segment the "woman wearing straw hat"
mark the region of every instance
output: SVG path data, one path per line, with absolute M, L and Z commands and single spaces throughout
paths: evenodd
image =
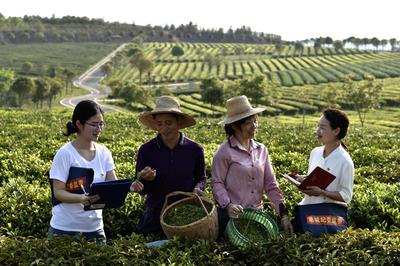
M 220 232 L 220 236 L 222 236 L 229 218 L 237 218 L 239 214 L 245 208 L 262 208 L 262 196 L 265 192 L 277 213 L 280 215 L 283 228 L 287 234 L 291 234 L 293 230 L 285 210 L 283 194 L 279 187 L 274 174 L 267 149 L 264 145 L 254 140 L 259 123 L 257 114 L 261 113 L 266 108 L 253 108 L 245 95 L 229 98 L 226 103 L 227 115 L 225 119 L 217 124 L 223 125 L 228 138 L 218 149 L 214 156 L 212 166 L 212 190 L 218 206 L 218 211 Z
M 194 192 L 201 195 L 204 189 L 206 180 L 204 152 L 202 147 L 197 143 L 187 137 L 179 130 L 195 125 L 195 119 L 181 111 L 179 103 L 175 98 L 168 96 L 160 96 L 156 102 L 156 108 L 152 111 L 144 112 L 139 115 L 139 119 L 142 124 L 158 133 L 156 137 L 147 142 L 140 147 L 138 152 L 136 168 L 136 172 L 140 182 L 137 188 L 142 195 L 146 195 L 144 214 L 137 228 L 137 232 L 144 235 L 151 234 L 163 234 L 160 222 L 160 214 L 166 195 L 172 192 L 177 191 Z

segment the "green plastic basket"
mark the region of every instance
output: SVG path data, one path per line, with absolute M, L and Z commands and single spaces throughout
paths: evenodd
M 279 229 L 275 221 L 272 217 L 265 213 L 257 209 L 246 208 L 240 215 L 238 219 L 243 219 L 248 220 L 255 221 L 261 224 L 265 230 L 266 235 L 265 240 L 277 237 L 279 233 Z M 230 242 L 234 245 L 238 247 L 244 247 L 253 242 L 247 238 L 238 231 L 234 223 L 234 219 L 230 219 L 228 223 L 226 228 L 225 233 L 228 237 Z M 252 244 L 260 244 L 264 242 L 263 240 L 262 242 L 254 243 Z

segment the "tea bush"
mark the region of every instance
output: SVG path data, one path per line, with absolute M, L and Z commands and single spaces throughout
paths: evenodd
M 400 230 L 400 183 L 391 185 L 374 182 L 370 180 L 366 180 L 363 184 L 356 185 L 354 189 L 356 191 L 349 207 L 350 213 L 350 223 L 355 227 L 386 230 Z
M 45 236 L 47 232 L 51 214 L 50 189 L 48 185 L 46 186 L 41 185 L 39 182 L 35 181 L 28 183 L 22 177 L 18 177 L 9 180 L 8 182 L 4 182 L 0 188 L 0 235 L 17 236 L 30 236 L 41 237 Z
M 72 242 L 63 239 L 50 241 L 45 239 L 51 215 L 50 188 L 47 176 L 53 156 L 60 147 L 70 139 L 63 136 L 62 132 L 71 115 L 71 111 L 51 112 L 35 112 L 0 110 L 0 212 L 0 265 L 33 264 L 80 264 L 107 265 L 114 264 L 145 265 L 173 264 L 196 265 L 210 265 L 223 264 L 227 265 L 292 264 L 296 265 L 339 264 L 399 264 L 400 198 L 400 132 L 390 129 L 378 131 L 373 129 L 352 127 L 345 141 L 349 146 L 356 170 L 355 177 L 354 197 L 349 207 L 349 222 L 352 227 L 365 229 L 350 230 L 336 235 L 317 238 L 305 235 L 277 239 L 263 246 L 244 250 L 237 250 L 227 244 L 202 241 L 175 240 L 161 249 L 148 249 L 143 244 L 149 240 L 133 234 L 142 214 L 143 198 L 136 194 L 129 194 L 124 207 L 104 211 L 104 220 L 108 243 L 104 246 L 83 242 Z M 314 136 L 314 127 L 310 125 L 303 126 L 279 124 L 270 119 L 261 118 L 261 124 L 256 139 L 265 144 L 269 150 L 278 181 L 284 193 L 289 212 L 292 217 L 295 205 L 302 199 L 302 194 L 284 178 L 280 178 L 280 173 L 296 170 L 305 173 L 310 150 L 318 144 Z M 135 114 L 107 114 L 105 118 L 107 125 L 99 141 L 110 149 L 115 160 L 117 176 L 121 178 L 133 178 L 135 174 L 135 156 L 140 145 L 156 135 L 140 125 Z M 217 119 L 199 119 L 196 126 L 185 130 L 186 135 L 203 145 L 209 175 L 213 154 L 225 138 L 222 128 L 216 125 Z M 206 192 L 211 196 L 210 185 Z
M 237 249 L 226 243 L 220 243 L 201 240 L 196 241 L 174 238 L 167 244 L 159 248 L 148 248 L 144 245 L 146 240 L 142 237 L 133 234 L 129 237 L 111 240 L 105 245 L 100 245 L 84 241 L 77 241 L 73 242 L 67 238 L 61 238 L 48 240 L 23 237 L 14 238 L 0 237 L 0 265 L 7 265 L 158 265 L 368 265 L 400 265 L 400 233 L 386 233 L 376 230 L 349 230 L 334 235 L 324 235 L 318 238 L 314 238 L 309 234 L 290 237 L 281 237 L 275 240 L 271 240 L 262 245 L 256 246 L 250 246 L 244 249 Z

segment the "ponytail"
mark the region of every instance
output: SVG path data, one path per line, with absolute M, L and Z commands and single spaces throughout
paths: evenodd
M 63 136 L 69 136 L 74 133 L 77 133 L 78 131 L 78 129 L 71 121 L 67 123 L 66 126 L 66 132 L 62 133 L 65 135 Z

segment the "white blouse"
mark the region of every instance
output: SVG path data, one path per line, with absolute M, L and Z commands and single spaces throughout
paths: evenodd
M 298 205 L 302 205 L 322 203 L 326 203 L 331 202 L 346 205 L 351 201 L 353 192 L 354 176 L 354 164 L 348 152 L 340 145 L 325 158 L 323 157 L 324 145 L 313 149 L 310 155 L 309 161 L 308 174 L 309 174 L 318 166 L 336 176 L 332 183 L 327 186 L 326 191 L 335 191 L 339 192 L 345 202 L 340 202 L 324 196 L 313 196 L 305 195 L 303 199 Z

